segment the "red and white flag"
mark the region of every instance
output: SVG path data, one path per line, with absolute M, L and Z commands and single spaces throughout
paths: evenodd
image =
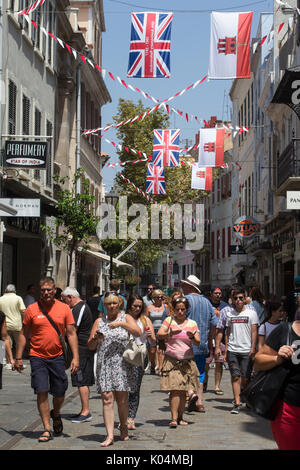
M 224 165 L 224 147 L 225 129 L 215 128 L 206 128 L 200 129 L 199 142 L 199 157 L 198 162 L 199 166 L 208 167 L 218 167 Z
M 250 40 L 253 12 L 229 12 L 211 12 L 211 19 L 210 54 L 208 77 L 211 79 L 223 79 L 250 78 Z
M 192 189 L 205 190 L 212 190 L 212 168 L 210 167 L 201 167 L 197 164 L 192 166 L 192 178 L 191 187 Z

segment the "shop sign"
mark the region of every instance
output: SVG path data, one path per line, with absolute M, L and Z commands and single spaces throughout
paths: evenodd
M 300 208 L 300 191 L 287 191 L 286 196 L 287 205 L 287 209 L 294 209 L 299 210 Z
M 34 199 L 12 198 L 0 198 L 0 202 L 4 203 L 5 205 L 10 206 L 18 212 L 14 215 L 8 214 L 7 212 L 0 210 L 0 217 L 40 217 L 40 199 Z
M 25 168 L 46 168 L 46 164 L 47 152 L 48 143 L 39 141 L 24 141 L 8 140 L 5 142 L 4 157 L 4 167 Z
M 243 217 L 238 218 L 233 227 L 235 234 L 239 238 L 243 240 L 248 240 L 252 238 L 259 233 L 260 229 L 260 225 L 254 218 L 246 216 L 241 216 Z

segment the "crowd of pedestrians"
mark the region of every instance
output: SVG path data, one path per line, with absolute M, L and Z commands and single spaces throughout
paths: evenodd
M 108 291 L 100 295 L 99 287 L 94 289 L 92 297 L 84 301 L 77 290 L 71 287 L 59 291 L 51 277 L 41 279 L 39 287 L 39 300 L 35 299 L 36 289 L 30 284 L 24 301 L 16 292 L 15 285 L 9 284 L 0 300 L 0 334 L 5 346 L 7 364 L 13 369 L 21 372 L 24 368 L 23 355 L 28 343 L 31 372 L 31 385 L 37 398 L 37 407 L 44 427 L 38 442 L 47 442 L 63 432 L 63 423 L 60 413 L 68 383 L 61 336 L 67 338 L 73 357 L 70 367 L 72 387 L 77 387 L 82 408 L 71 419 L 74 425 L 93 420 L 89 406 L 90 388 L 96 384 L 97 391 L 101 396 L 106 437 L 101 446 L 105 447 L 113 445 L 115 437 L 114 401 L 118 409 L 120 440 L 129 440 L 128 430 L 135 430 L 135 419 L 138 413 L 142 380 L 146 371 L 160 377 L 161 390 L 169 394 L 170 419 L 169 427 L 188 426 L 184 412 L 206 413 L 205 396 L 212 364 L 214 368 L 214 394 L 224 395 L 221 385 L 223 370 L 228 367 L 230 372 L 233 398 L 231 413 L 238 416 L 242 408 L 241 393 L 257 370 L 268 370 L 285 361 L 291 369 L 286 387 L 280 398 L 276 418 L 272 425 L 273 435 L 280 449 L 300 449 L 300 437 L 291 439 L 291 434 L 300 435 L 300 362 L 294 361 L 297 345 L 300 341 L 300 277 L 295 277 L 295 289 L 284 299 L 266 299 L 258 287 L 253 287 L 248 293 L 238 285 L 234 285 L 227 295 L 220 286 L 213 286 L 206 296 L 201 291 L 201 282 L 194 274 L 181 281 L 181 287 L 169 297 L 154 285 L 149 285 L 145 296 L 121 294 L 118 280 L 111 280 Z M 130 338 L 148 351 L 144 365 L 134 365 L 127 362 L 123 356 Z M 284 337 L 287 321 L 292 322 L 293 347 L 286 345 Z M 2 388 L 2 363 L 0 369 L 0 388 Z M 51 407 L 48 394 L 53 396 Z

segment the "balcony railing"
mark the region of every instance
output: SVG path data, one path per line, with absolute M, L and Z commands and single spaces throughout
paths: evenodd
M 298 139 L 293 139 L 290 143 L 285 149 L 278 157 L 277 162 L 277 190 L 289 177 L 300 177 L 300 147 Z

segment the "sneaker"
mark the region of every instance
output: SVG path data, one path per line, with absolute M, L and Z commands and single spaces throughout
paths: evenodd
M 81 423 L 88 422 L 92 420 L 92 416 L 93 415 L 89 414 L 85 416 L 80 414 L 76 417 L 74 417 L 71 421 L 74 423 Z
M 4 368 L 7 370 L 12 370 L 12 364 L 8 363 L 7 363 Z
M 240 409 L 240 405 L 234 404 L 234 405 L 231 411 L 231 414 L 239 414 Z

